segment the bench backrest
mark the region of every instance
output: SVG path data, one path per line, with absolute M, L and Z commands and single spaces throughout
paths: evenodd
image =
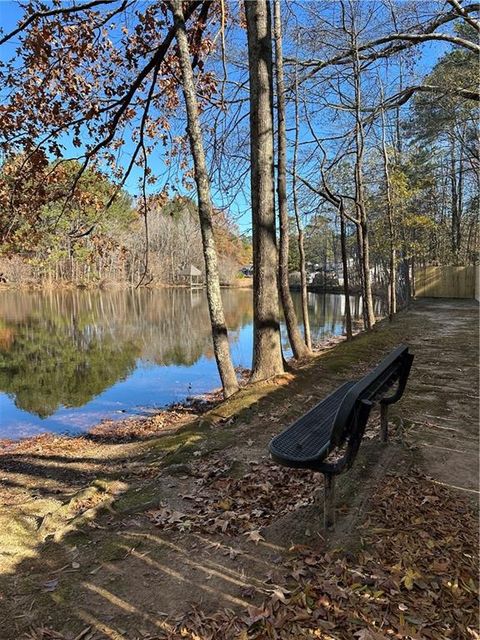
M 380 363 L 376 368 L 361 379 L 349 390 L 338 409 L 334 422 L 330 440 L 331 448 L 342 446 L 356 428 L 363 429 L 365 425 L 359 424 L 359 418 L 366 403 L 374 404 L 379 401 L 388 404 L 398 401 L 403 394 L 413 359 L 413 355 L 409 354 L 407 346 L 401 345 L 395 349 L 386 357 Z M 394 394 L 387 396 L 388 391 L 398 382 L 398 388 Z

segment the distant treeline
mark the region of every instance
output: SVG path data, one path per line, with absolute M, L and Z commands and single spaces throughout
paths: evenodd
M 0 175 L 0 187 L 8 204 L 14 200 L 17 216 L 12 221 L 14 229 L 0 251 L 0 273 L 7 282 L 22 284 L 52 284 L 61 282 L 89 286 L 113 283 L 178 284 L 184 281 L 184 272 L 192 264 L 203 272 L 204 262 L 197 208 L 191 198 L 179 196 L 173 199 L 158 196 L 136 203 L 123 191 L 115 195 L 115 186 L 101 173 L 88 170 L 83 175 L 73 197 L 65 201 L 65 196 L 71 188 L 79 164 L 74 161 L 64 162 L 61 168 L 48 165 L 40 170 L 45 188 L 40 195 L 37 188 L 33 199 L 28 189 L 29 181 L 27 176 L 22 175 L 22 157 L 16 157 L 3 164 Z M 236 226 L 224 211 L 214 211 L 214 222 L 219 259 L 220 280 L 227 285 L 235 280 L 242 265 L 251 262 L 251 249 L 248 239 L 242 238 Z

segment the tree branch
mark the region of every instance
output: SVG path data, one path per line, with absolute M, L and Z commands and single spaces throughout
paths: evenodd
M 476 31 L 480 33 L 480 23 L 469 15 L 465 8 L 461 6 L 460 2 L 457 0 L 446 0 L 457 12 L 461 17 L 473 27 Z
M 407 102 L 416 92 L 435 93 L 442 95 L 455 95 L 469 100 L 480 101 L 480 90 L 475 91 L 458 87 L 453 88 L 431 85 L 419 85 L 417 86 L 408 87 L 385 101 L 379 108 L 385 108 L 389 109 L 401 106 Z
M 439 40 L 448 41 L 478 53 L 480 52 L 480 47 L 474 43 L 459 37 L 448 34 L 438 34 L 433 32 L 439 27 L 460 17 L 457 11 L 452 11 L 441 15 L 423 27 L 420 32 L 390 34 L 359 45 L 358 54 L 381 45 L 401 40 L 401 44 L 391 45 L 379 51 L 358 56 L 361 61 L 369 60 L 369 61 L 388 56 L 421 42 L 432 40 Z M 348 64 L 355 51 L 351 48 L 326 60 L 309 60 L 301 61 L 287 57 L 285 62 L 312 69 L 302 78 L 302 82 L 308 79 L 327 66 Z M 475 3 L 463 8 L 463 12 L 467 15 L 480 9 L 480 3 Z
M 97 6 L 108 4 L 112 4 L 119 0 L 92 0 L 80 5 L 73 5 L 69 7 L 58 8 L 42 11 L 35 12 L 23 21 L 13 30 L 4 37 L 0 39 L 0 46 L 2 45 L 22 31 L 37 19 L 58 15 L 78 12 L 93 8 Z

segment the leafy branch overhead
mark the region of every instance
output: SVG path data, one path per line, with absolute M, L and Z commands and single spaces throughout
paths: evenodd
M 25 153 L 25 163 L 38 162 L 42 154 L 61 158 L 69 142 L 76 148 L 84 147 L 76 180 L 72 186 L 71 195 L 88 164 L 104 162 L 122 187 L 136 163 L 147 170 L 146 159 L 140 155 L 142 146 L 149 154 L 157 144 L 166 145 L 170 135 L 169 115 L 178 107 L 177 59 L 172 46 L 176 29 L 169 21 L 167 8 L 161 2 L 133 10 L 134 3 L 107 1 L 69 7 L 59 6 L 49 11 L 38 10 L 42 3 L 31 2 L 24 10 L 28 16 L 17 29 L 3 36 L 2 43 L 7 43 L 14 35 L 19 41 L 16 56 L 2 64 L 0 77 L 10 96 L 0 108 L 1 145 L 7 155 L 16 152 Z M 203 31 L 202 12 L 203 2 L 191 2 L 186 13 L 187 20 L 197 15 L 189 34 L 197 59 L 199 85 L 206 96 L 214 89 L 211 74 L 200 72 L 202 58 L 211 49 L 211 41 Z M 116 157 L 127 135 L 137 142 L 127 167 L 120 169 Z M 5 240 L 10 230 L 3 224 L 2 235 Z

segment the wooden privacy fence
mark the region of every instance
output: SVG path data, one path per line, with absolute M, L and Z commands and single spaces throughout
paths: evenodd
M 421 297 L 464 298 L 475 298 L 475 275 L 476 267 L 472 266 L 426 266 L 415 268 L 415 297 Z

